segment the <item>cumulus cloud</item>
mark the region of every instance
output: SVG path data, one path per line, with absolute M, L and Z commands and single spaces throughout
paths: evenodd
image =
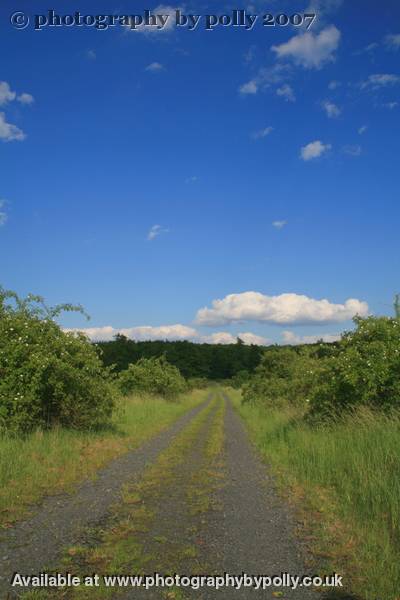
M 242 95 L 253 95 L 257 94 L 259 86 L 259 84 L 256 79 L 253 79 L 248 82 L 240 86 L 239 91 Z
M 290 73 L 291 69 L 291 65 L 278 63 L 271 67 L 263 67 L 259 69 L 257 75 L 249 81 L 241 86 L 240 85 L 239 92 L 243 95 L 256 95 L 260 89 L 267 88 L 273 85 L 280 85 Z
M 364 126 L 361 126 L 358 130 L 359 135 L 361 135 L 365 133 L 367 131 L 368 127 L 367 125 L 362 125 Z
M 384 41 L 386 47 L 391 50 L 398 50 L 400 47 L 400 34 L 387 34 L 389 35 L 385 36 Z
M 8 83 L 4 81 L 0 81 L 0 106 L 2 106 L 12 101 L 16 98 L 16 92 L 12 91 Z
M 164 70 L 164 66 L 160 63 L 158 62 L 153 62 L 146 66 L 145 70 L 151 72 L 159 72 Z
M 0 200 L 0 226 L 3 226 L 6 222 L 8 217 L 5 209 L 6 205 L 6 201 L 1 199 Z
M 17 101 L 24 105 L 29 105 L 33 103 L 34 102 L 34 98 L 31 94 L 27 93 L 23 93 L 17 96 Z
M 316 343 L 321 340 L 328 343 L 339 341 L 342 337 L 340 335 L 330 334 L 309 335 L 301 336 L 297 335 L 291 331 L 284 331 L 282 334 L 283 343 L 292 345 L 307 344 L 311 344 Z
M 341 84 L 342 83 L 336 80 L 332 80 L 328 85 L 329 90 L 333 90 L 332 91 L 340 87 Z
M 160 225 L 156 224 L 151 227 L 147 235 L 147 240 L 151 241 L 153 240 L 162 233 L 166 233 L 169 232 L 169 229 L 165 228 Z
M 127 328 L 115 328 L 111 326 L 85 328 L 63 329 L 67 332 L 81 332 L 88 336 L 92 341 L 110 341 L 118 334 L 126 336 L 127 338 L 139 341 L 156 340 L 189 340 L 197 337 L 197 331 L 194 329 L 181 324 L 170 325 L 154 327 L 150 326 L 142 326 Z
M 297 35 L 291 38 L 288 42 L 275 46 L 271 48 L 280 59 L 291 59 L 296 64 L 308 69 L 320 69 L 324 64 L 335 61 L 334 53 L 338 48 L 341 36 L 340 32 L 333 24 L 316 34 L 308 31 Z
M 0 106 L 6 105 L 6 104 L 15 100 L 19 102 L 24 105 L 28 105 L 33 103 L 34 99 L 32 95 L 25 92 L 18 95 L 15 91 L 12 91 L 8 82 L 4 81 L 0 81 Z
M 251 139 L 258 140 L 266 137 L 273 131 L 273 127 L 272 126 L 268 126 L 268 127 L 261 129 L 253 133 L 251 137 L 253 138 Z
M 64 331 L 75 333 L 79 332 L 84 333 L 91 341 L 111 341 L 118 334 L 136 341 L 152 341 L 156 340 L 183 341 L 185 340 L 199 343 L 220 344 L 235 344 L 239 336 L 245 344 L 264 345 L 271 343 L 268 339 L 250 332 L 239 333 L 235 336 L 228 332 L 216 332 L 207 336 L 199 334 L 196 329 L 180 324 L 175 325 L 153 326 L 141 326 L 126 328 L 115 328 L 111 326 L 81 328 L 65 328 Z
M 326 299 L 318 300 L 293 293 L 287 293 L 276 296 L 269 296 L 253 291 L 240 293 L 227 295 L 224 299 L 213 300 L 211 308 L 205 307 L 199 310 L 196 317 L 196 322 L 201 325 L 215 326 L 244 321 L 255 321 L 272 323 L 281 325 L 288 324 L 317 323 L 341 322 L 351 319 L 357 315 L 364 316 L 368 315 L 368 304 L 356 299 L 347 299 L 344 304 L 331 303 Z
M 272 222 L 273 227 L 274 227 L 277 229 L 281 229 L 287 225 L 287 221 L 285 220 L 277 220 Z
M 6 142 L 13 141 L 23 141 L 26 137 L 25 133 L 15 125 L 11 124 L 6 121 L 6 117 L 4 112 L 0 112 L 0 139 Z
M 322 102 L 322 107 L 326 113 L 329 118 L 335 118 L 339 117 L 341 113 L 341 109 L 335 104 L 328 100 L 324 100 L 326 101 Z
M 237 343 L 237 338 L 239 338 L 247 345 L 258 345 L 265 346 L 271 344 L 270 340 L 264 337 L 254 334 L 250 332 L 239 333 L 235 336 L 228 332 L 217 332 L 207 336 L 202 336 L 199 340 L 206 343 L 215 344 L 233 344 Z
M 284 84 L 276 90 L 276 94 L 281 97 L 283 97 L 286 101 L 295 102 L 296 98 L 292 87 L 288 84 Z
M 309 161 L 310 160 L 315 159 L 321 156 L 332 148 L 331 144 L 324 144 L 319 140 L 317 140 L 312 142 L 301 148 L 300 155 L 301 159 L 305 161 Z
M 366 80 L 360 83 L 360 88 L 363 89 L 379 89 L 377 88 L 398 84 L 400 83 L 400 76 L 393 74 L 389 74 L 373 74 L 369 76 Z

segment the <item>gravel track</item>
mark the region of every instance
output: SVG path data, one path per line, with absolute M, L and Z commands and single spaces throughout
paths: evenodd
M 304 566 L 305 552 L 301 542 L 294 536 L 295 520 L 289 508 L 277 494 L 272 476 L 250 442 L 242 421 L 234 410 L 228 397 L 224 395 L 226 410 L 224 423 L 225 437 L 223 453 L 210 467 L 210 479 L 215 478 L 209 510 L 198 518 L 191 513 L 187 493 L 189 480 L 206 464 L 204 451 L 208 432 L 216 413 L 213 409 L 193 441 L 182 464 L 178 466 L 172 483 L 148 500 L 151 510 L 155 509 L 155 522 L 143 540 L 146 551 L 154 551 L 156 539 L 165 538 L 165 545 L 158 551 L 175 557 L 171 564 L 179 563 L 177 571 L 180 575 L 201 574 L 261 575 L 278 576 L 285 572 L 297 576 L 309 574 Z M 64 547 L 84 540 L 91 545 L 89 527 L 108 528 L 111 505 L 118 501 L 123 483 L 139 481 L 144 470 L 173 440 L 213 397 L 211 393 L 208 400 L 179 419 L 171 427 L 137 449 L 116 460 L 100 472 L 96 480 L 83 483 L 74 494 L 47 498 L 33 517 L 3 534 L 0 541 L 0 599 L 17 597 L 6 594 L 10 589 L 7 582 L 14 571 L 24 574 L 38 573 L 47 566 L 56 564 Z M 185 590 L 184 597 L 199 600 L 215 600 L 270 599 L 282 596 L 286 600 L 309 600 L 322 597 L 308 588 L 299 587 L 295 590 L 275 587 L 257 591 L 249 587 L 236 590 L 231 587 L 217 590 L 205 587 L 198 590 Z M 156 599 L 175 598 L 160 587 L 151 591 L 127 589 L 115 593 L 115 598 L 137 599 L 141 598 Z M 180 559 L 180 549 L 198 544 L 198 554 L 192 561 Z M 333 594 L 324 599 L 351 598 Z M 155 555 L 154 569 L 162 565 Z M 98 598 L 94 589 L 93 600 Z M 98 543 L 98 537 L 94 536 L 93 541 Z
M 98 473 L 95 480 L 88 480 L 81 484 L 73 494 L 64 493 L 45 498 L 40 507 L 32 517 L 18 523 L 12 528 L 0 533 L 0 599 L 17 597 L 12 591 L 9 582 L 15 571 L 24 575 L 37 574 L 56 562 L 64 547 L 72 545 L 81 537 L 83 531 L 105 519 L 111 505 L 118 501 L 122 484 L 138 479 L 147 465 L 155 460 L 158 454 L 168 446 L 173 439 L 211 399 L 211 393 L 208 400 L 179 418 L 172 426 L 146 442 L 140 447 L 116 459 Z

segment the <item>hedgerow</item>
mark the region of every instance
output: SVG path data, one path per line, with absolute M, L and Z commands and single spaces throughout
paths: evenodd
M 354 412 L 360 407 L 367 407 L 373 410 L 388 412 L 400 409 L 400 318 L 372 317 L 365 318 L 355 317 L 355 329 L 345 333 L 339 343 L 332 345 L 322 343 L 316 346 L 298 348 L 294 347 L 277 347 L 267 350 L 253 377 L 243 386 L 243 403 L 251 402 L 273 407 L 292 405 L 302 408 L 311 421 L 325 421 L 339 418 Z

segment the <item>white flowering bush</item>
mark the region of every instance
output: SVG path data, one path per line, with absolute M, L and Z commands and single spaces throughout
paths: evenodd
M 344 335 L 335 355 L 325 360 L 320 376 L 316 378 L 310 403 L 310 413 L 312 417 L 323 418 L 336 417 L 353 410 L 360 406 L 367 406 L 373 409 L 385 410 L 400 409 L 400 319 L 384 317 L 355 318 L 356 329 Z
M 83 310 L 71 305 L 61 305 L 48 310 L 41 297 L 31 295 L 23 301 L 14 293 L 0 289 L 0 431 L 27 432 L 39 427 L 45 428 L 60 425 L 75 428 L 90 428 L 104 425 L 111 417 L 115 395 L 110 372 L 104 368 L 95 348 L 85 336 L 63 332 L 54 319 L 62 310 Z
M 167 362 L 165 356 L 160 357 L 144 358 L 133 364 L 130 364 L 128 368 L 120 373 L 118 377 L 118 382 L 120 390 L 125 395 L 136 392 L 162 396 L 166 398 L 171 399 L 187 389 L 187 385 L 178 368 Z

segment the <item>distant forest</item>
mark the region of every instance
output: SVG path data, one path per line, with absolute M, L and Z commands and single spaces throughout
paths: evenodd
M 242 370 L 252 374 L 259 363 L 266 348 L 254 345 L 245 345 L 239 338 L 236 344 L 201 344 L 184 341 L 137 341 L 131 340 L 122 335 L 117 335 L 114 341 L 100 342 L 96 344 L 102 351 L 102 360 L 106 366 L 115 365 L 117 372 L 126 369 L 130 363 L 135 363 L 141 358 L 157 357 L 164 354 L 169 362 L 177 367 L 185 378 L 201 377 L 213 380 L 230 379 Z

